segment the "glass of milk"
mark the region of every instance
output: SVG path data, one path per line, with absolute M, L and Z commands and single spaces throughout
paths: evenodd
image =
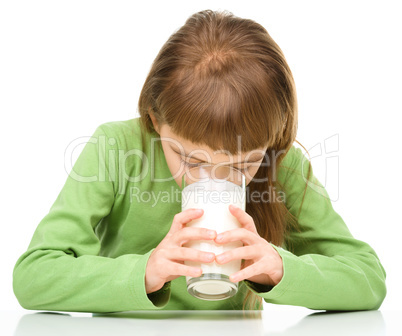
M 241 228 L 241 223 L 229 212 L 229 205 L 232 204 L 244 210 L 246 205 L 245 192 L 245 175 L 238 169 L 225 165 L 202 164 L 186 171 L 182 178 L 181 194 L 182 198 L 182 211 L 191 208 L 201 208 L 205 211 L 200 218 L 191 221 L 186 225 L 192 227 L 200 227 L 215 230 L 218 234 L 232 229 Z M 186 276 L 188 292 L 195 297 L 205 300 L 222 300 L 231 297 L 237 293 L 239 283 L 234 283 L 229 280 L 230 275 L 241 270 L 241 259 L 231 261 L 221 265 L 214 261 L 210 263 L 204 263 L 192 261 L 184 261 L 185 265 L 201 268 L 203 272 L 200 277 L 194 277 Z M 182 246 L 207 252 L 211 252 L 218 256 L 228 250 L 234 249 L 244 245 L 241 241 L 230 242 L 225 244 L 217 244 L 212 240 L 192 240 Z

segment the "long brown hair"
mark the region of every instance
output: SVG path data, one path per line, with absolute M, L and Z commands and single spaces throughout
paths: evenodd
M 269 190 L 271 202 L 251 202 L 247 199 L 246 210 L 253 218 L 260 237 L 278 246 L 282 245 L 289 230 L 297 229 L 297 219 L 288 210 L 284 202 L 274 200 L 279 198 L 277 190 L 283 189 L 275 177 L 281 162 L 295 141 L 298 125 L 297 96 L 293 76 L 282 51 L 263 26 L 250 19 L 240 18 L 227 11 L 204 10 L 191 15 L 182 27 L 173 33 L 162 47 L 152 65 L 141 92 L 138 106 L 143 128 L 148 132 L 155 132 L 149 113 L 154 115 L 159 125 L 167 124 L 175 134 L 195 144 L 205 145 L 214 150 L 225 150 L 234 155 L 238 154 L 238 136 L 241 140 L 241 153 L 268 146 L 263 160 L 256 174 L 247 186 L 247 195 L 256 194 L 261 195 Z M 243 310 L 248 302 L 251 310 L 258 303 L 258 309 L 262 309 L 262 299 L 249 290 L 244 300 Z

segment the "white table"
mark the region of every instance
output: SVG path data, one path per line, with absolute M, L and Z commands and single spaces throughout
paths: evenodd
M 111 336 L 145 336 L 152 335 L 171 336 L 207 336 L 224 335 L 233 336 L 276 335 L 287 336 L 292 335 L 303 336 L 362 335 L 366 336 L 383 335 L 402 335 L 402 329 L 400 325 L 402 318 L 402 311 L 380 311 L 330 312 L 309 310 L 304 308 L 296 309 L 288 309 L 272 306 L 271 309 L 258 312 L 227 311 L 133 311 L 117 313 L 103 314 L 32 311 L 22 309 L 17 311 L 0 311 L 0 335 L 29 336 L 35 335 L 48 336 L 78 336 L 82 335 Z

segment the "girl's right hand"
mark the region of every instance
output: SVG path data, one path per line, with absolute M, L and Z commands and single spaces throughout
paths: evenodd
M 186 227 L 187 223 L 202 216 L 204 210 L 191 208 L 176 214 L 173 219 L 171 227 L 169 231 L 165 237 L 154 250 L 149 257 L 146 268 L 145 281 L 146 293 L 148 294 L 156 291 L 163 287 L 165 283 L 181 276 L 199 277 L 202 273 L 202 269 L 184 265 L 185 260 L 195 261 L 203 263 L 208 263 L 213 262 L 215 258 L 215 254 L 181 246 L 191 240 L 214 240 L 218 232 L 209 230 L 205 228 Z

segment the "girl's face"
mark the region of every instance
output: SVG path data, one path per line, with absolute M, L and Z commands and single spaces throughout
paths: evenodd
M 160 136 L 161 142 L 166 160 L 171 173 L 178 185 L 181 186 L 181 181 L 183 174 L 191 168 L 204 163 L 215 164 L 222 164 L 229 165 L 240 170 L 246 176 L 246 185 L 249 183 L 257 172 L 264 157 L 265 152 L 267 148 L 259 148 L 252 151 L 235 155 L 221 151 L 214 151 L 206 146 L 195 145 L 173 133 L 168 125 L 162 125 L 160 128 L 152 114 L 151 116 L 155 129 Z

